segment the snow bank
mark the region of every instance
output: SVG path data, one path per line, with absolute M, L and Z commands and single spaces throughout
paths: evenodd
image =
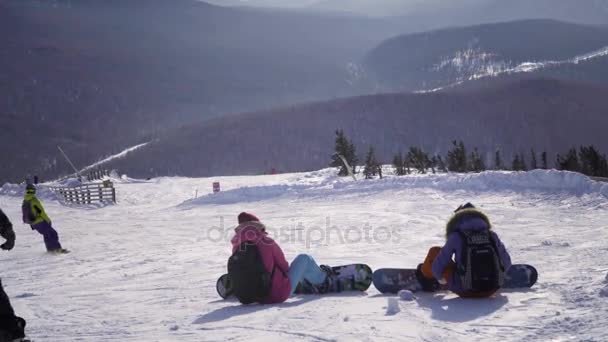
M 595 194 L 608 198 L 608 183 L 597 182 L 584 175 L 574 172 L 551 170 L 536 170 L 525 172 L 495 171 L 489 171 L 473 174 L 459 174 L 453 173 L 441 174 L 412 175 L 400 177 L 390 175 L 382 179 L 353 181 L 350 177 L 339 178 L 335 176 L 335 170 L 325 169 L 314 173 L 314 176 L 305 176 L 293 182 L 286 184 L 242 187 L 204 196 L 181 203 L 185 206 L 190 206 L 212 204 L 228 204 L 244 202 L 262 201 L 282 196 L 305 197 L 316 197 L 330 194 L 342 194 L 375 193 L 390 190 L 396 190 L 418 188 L 427 188 L 445 191 L 453 191 L 462 190 L 482 192 L 526 192 L 533 191 L 538 192 L 568 194 L 578 196 L 589 194 Z

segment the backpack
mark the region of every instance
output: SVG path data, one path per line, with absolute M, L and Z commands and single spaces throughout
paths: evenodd
M 259 301 L 267 296 L 270 292 L 272 283 L 272 274 L 266 270 L 264 265 L 257 245 L 250 242 L 243 242 L 228 260 L 228 275 L 236 298 L 243 304 L 248 304 Z
M 27 224 L 31 224 L 34 223 L 37 218 L 32 209 L 31 201 L 24 200 L 22 204 L 22 208 L 23 222 Z
M 463 241 L 461 259 L 458 265 L 456 274 L 460 279 L 464 291 L 471 292 L 483 292 L 495 290 L 501 287 L 504 281 L 504 267 L 502 266 L 495 242 L 489 231 L 458 231 Z

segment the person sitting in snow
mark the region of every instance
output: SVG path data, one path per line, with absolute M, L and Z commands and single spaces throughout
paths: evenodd
M 38 231 L 44 238 L 44 242 L 48 252 L 57 253 L 67 253 L 68 251 L 62 248 L 57 232 L 53 227 L 50 219 L 45 212 L 43 207 L 36 195 L 36 189 L 34 185 L 28 184 L 26 187 L 26 192 L 22 206 L 23 222 L 30 225 L 32 229 Z
M 446 226 L 446 244 L 442 247 L 431 247 L 423 263 L 417 266 L 417 277 L 424 291 L 434 291 L 446 285 L 448 289 L 462 297 L 482 298 L 491 296 L 499 289 L 503 282 L 504 274 L 511 265 L 511 259 L 505 247 L 496 233 L 491 230 L 490 219 L 470 202 L 457 208 Z
M 263 304 L 281 303 L 288 299 L 295 291 L 299 283 L 304 282 L 314 287 L 319 293 L 324 293 L 330 290 L 335 278 L 331 268 L 325 265 L 319 266 L 310 255 L 302 254 L 297 256 L 289 266 L 280 247 L 273 239 L 269 237 L 264 226 L 255 215 L 243 212 L 238 215 L 238 225 L 235 229 L 235 234 L 231 241 L 233 253 L 228 262 L 228 272 L 234 293 L 241 303 L 246 304 L 255 302 Z
M 15 315 L 14 311 L 10 303 L 9 298 L 5 292 L 0 281 L 0 341 L 19 341 L 25 337 L 24 330 L 26 324 L 25 320 Z M 15 240 L 15 234 L 10 221 L 6 215 L 0 209 L 0 234 L 6 241 L 0 247 L 3 250 L 9 251 L 14 248 Z

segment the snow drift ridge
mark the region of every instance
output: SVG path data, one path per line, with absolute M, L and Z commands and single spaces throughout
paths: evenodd
M 589 177 L 575 172 L 551 170 L 536 170 L 525 172 L 495 171 L 488 171 L 476 174 L 437 174 L 415 175 L 400 177 L 388 176 L 381 180 L 360 180 L 355 182 L 348 178 L 340 178 L 335 175 L 335 169 L 325 169 L 314 173 L 324 175 L 315 182 L 310 182 L 310 176 L 306 176 L 289 184 L 284 184 L 244 187 L 229 190 L 186 201 L 180 206 L 192 206 L 210 204 L 229 204 L 241 202 L 263 201 L 281 196 L 300 197 L 320 197 L 330 193 L 340 195 L 360 193 L 376 193 L 389 190 L 404 190 L 410 188 L 429 188 L 447 191 L 467 190 L 484 192 L 489 191 L 512 191 L 516 192 L 535 191 L 547 193 L 563 193 L 579 196 L 596 194 L 603 197 L 608 198 L 608 184 L 591 180 Z

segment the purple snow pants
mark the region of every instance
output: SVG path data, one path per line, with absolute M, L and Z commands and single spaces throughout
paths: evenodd
M 50 224 L 45 221 L 32 225 L 32 229 L 37 230 L 42 236 L 43 234 L 45 244 L 47 251 L 53 251 L 62 248 L 56 231 Z

